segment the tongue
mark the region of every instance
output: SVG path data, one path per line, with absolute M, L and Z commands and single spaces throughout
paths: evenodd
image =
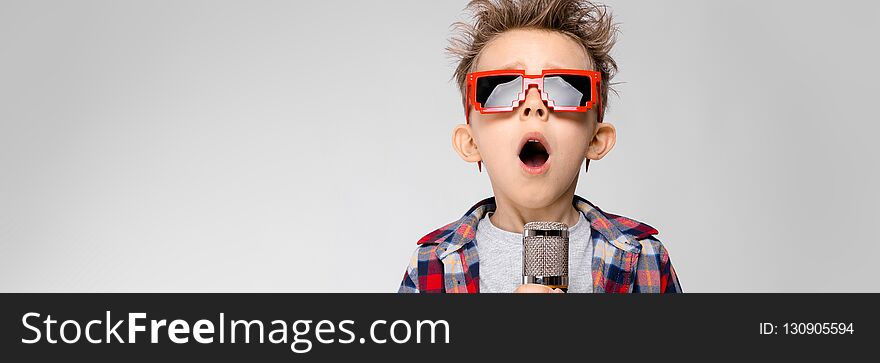
M 523 150 L 521 151 L 520 158 L 523 163 L 530 167 L 538 167 L 544 164 L 547 160 L 549 156 L 543 146 L 536 143 L 529 143 L 524 146 Z
M 538 167 L 542 165 L 547 161 L 548 157 L 547 153 L 536 152 L 538 153 L 530 153 L 525 155 L 522 159 L 524 163 L 530 167 Z

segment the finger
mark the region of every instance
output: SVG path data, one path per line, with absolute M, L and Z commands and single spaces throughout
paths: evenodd
M 517 293 L 549 293 L 553 291 L 547 286 L 537 284 L 523 284 L 518 287 L 515 291 Z

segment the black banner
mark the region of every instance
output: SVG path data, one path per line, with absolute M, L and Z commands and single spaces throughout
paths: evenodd
M 602 295 L 578 294 L 503 295 L 298 294 L 2 294 L 2 356 L 16 359 L 7 361 L 39 361 L 61 359 L 100 361 L 214 360 L 221 361 L 314 361 L 367 360 L 468 362 L 480 359 L 521 361 L 535 359 L 551 361 L 553 357 L 585 359 L 608 357 L 636 357 L 677 358 L 708 351 L 715 358 L 734 356 L 758 357 L 770 352 L 791 356 L 811 356 L 816 353 L 849 354 L 869 349 L 880 340 L 877 309 L 880 305 L 879 294 L 692 294 L 670 295 Z

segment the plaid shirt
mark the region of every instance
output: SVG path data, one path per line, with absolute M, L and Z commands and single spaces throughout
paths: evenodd
M 652 227 L 638 221 L 604 212 L 585 199 L 575 195 L 573 204 L 589 221 L 592 229 L 599 232 L 601 239 L 593 238 L 592 276 L 594 292 L 619 293 L 670 293 L 681 292 L 681 287 L 666 250 L 660 241 L 653 237 L 659 232 Z M 486 214 L 496 208 L 494 198 L 488 198 L 473 206 L 461 219 L 446 225 L 422 237 L 405 273 L 398 292 L 403 293 L 479 293 L 479 261 L 475 240 L 477 225 Z

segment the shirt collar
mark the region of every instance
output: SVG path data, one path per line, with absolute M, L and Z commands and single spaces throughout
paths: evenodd
M 596 206 L 582 197 L 575 195 L 573 199 L 573 204 L 586 218 L 590 223 L 592 229 L 597 231 L 612 245 L 621 250 L 638 253 L 640 246 L 639 240 L 659 233 L 656 229 L 646 224 L 625 217 L 604 212 Z M 431 232 L 419 239 L 418 244 L 438 244 L 437 251 L 438 257 L 442 259 L 474 240 L 478 223 L 487 213 L 496 209 L 494 196 L 479 202 L 473 206 L 458 220 Z

